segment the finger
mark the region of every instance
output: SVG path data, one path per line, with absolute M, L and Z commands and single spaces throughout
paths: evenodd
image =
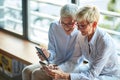
M 52 69 L 57 70 L 59 69 L 58 65 L 54 64 L 53 66 L 55 67 Z
M 49 76 L 52 76 L 50 77 L 55 78 L 55 73 L 48 72 Z
M 44 60 L 43 56 L 38 53 L 37 54 L 40 60 L 41 58 L 42 62 Z
M 42 61 L 45 60 L 42 56 L 39 56 L 39 57 Z
M 54 79 L 58 80 L 58 76 L 59 75 L 55 74 Z
M 55 77 L 55 73 L 51 72 L 51 70 L 45 70 L 45 71 L 47 74 L 48 75 L 53 78 Z
M 48 65 L 49 69 L 54 69 L 54 68 L 53 64 L 50 64 Z
M 52 70 L 57 69 L 58 69 L 58 66 L 55 64 L 49 64 L 48 67 L 49 65 L 49 69 L 54 69 Z

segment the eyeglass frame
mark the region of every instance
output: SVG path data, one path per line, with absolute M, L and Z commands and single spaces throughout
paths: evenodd
M 71 27 L 73 27 L 76 23 L 76 21 L 72 22 L 72 24 L 67 24 L 63 22 L 62 23 L 60 19 L 59 21 L 62 26 Z
M 77 22 L 76 26 L 81 29 L 86 29 L 88 25 L 91 25 L 89 24 L 93 22 L 87 22 L 87 24 L 82 25 L 84 24 L 78 24 Z

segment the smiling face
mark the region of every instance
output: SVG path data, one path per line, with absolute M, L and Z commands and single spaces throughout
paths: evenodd
M 61 17 L 60 23 L 62 26 L 64 30 L 67 35 L 70 35 L 73 30 L 74 30 L 75 26 L 75 20 L 71 17 Z
M 83 36 L 87 36 L 88 37 L 88 41 L 90 41 L 96 29 L 98 21 L 99 21 L 100 12 L 99 11 L 97 8 L 98 7 L 92 6 L 87 6 L 89 5 L 82 7 L 77 11 L 76 18 L 76 20 L 78 28 L 78 29 L 81 33 Z
M 94 33 L 96 29 L 97 22 L 89 22 L 84 20 L 82 21 L 77 21 L 77 25 L 78 29 L 81 33 L 83 36 L 87 36 L 88 37 L 88 41 L 91 39 L 94 34 Z
M 62 27 L 67 35 L 70 35 L 73 30 L 74 30 L 75 26 L 75 16 L 78 9 L 78 8 L 79 7 L 74 4 L 67 4 L 63 6 L 60 11 L 60 23 Z
M 81 33 L 83 36 L 87 36 L 91 34 L 93 30 L 92 23 L 90 23 L 86 21 L 80 21 L 82 22 L 77 22 L 77 26 L 79 31 L 81 31 Z

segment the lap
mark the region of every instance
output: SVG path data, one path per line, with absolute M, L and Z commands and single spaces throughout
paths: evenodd
M 40 68 L 40 64 L 33 64 L 28 66 L 27 66 L 23 69 L 22 73 L 30 73 L 35 70 L 35 69 Z
M 49 76 L 43 71 L 39 68 L 35 69 L 32 73 L 32 80 L 51 80 L 53 79 Z

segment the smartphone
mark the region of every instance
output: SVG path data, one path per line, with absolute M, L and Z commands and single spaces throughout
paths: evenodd
M 42 56 L 49 64 L 49 60 L 48 59 L 40 48 L 36 47 L 35 47 L 39 54 L 42 55 Z
M 42 66 L 46 66 L 47 64 L 45 62 L 39 61 L 39 62 Z

